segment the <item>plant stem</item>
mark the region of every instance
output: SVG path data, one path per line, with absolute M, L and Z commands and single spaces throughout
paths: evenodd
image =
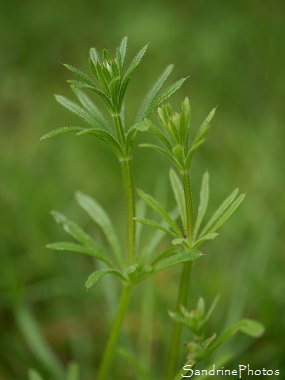
M 105 350 L 98 375 L 97 380 L 105 380 L 110 368 L 113 359 L 114 353 L 118 339 L 120 333 L 123 320 L 128 306 L 131 293 L 131 285 L 125 285 L 122 292 L 120 300 L 115 317 L 112 327 L 108 342 Z
M 125 203 L 127 230 L 127 250 L 126 265 L 129 266 L 133 263 L 135 248 L 135 222 L 133 218 L 135 215 L 135 201 L 133 179 L 131 161 L 132 157 L 124 157 L 119 159 L 121 164 L 123 181 L 125 194 Z M 132 286 L 128 284 L 123 288 L 120 300 L 112 326 L 111 331 L 101 364 L 97 380 L 105 380 L 113 360 L 115 349 L 129 302 L 131 294 Z M 113 115 L 113 118 L 117 135 L 122 146 L 125 142 L 125 138 L 122 121 L 120 115 Z
M 179 353 L 181 333 L 181 324 L 177 322 L 174 322 L 173 327 L 170 346 L 167 371 L 166 376 L 166 380 L 172 380 L 175 372 L 175 368 L 178 364 L 179 358 Z M 181 173 L 182 177 L 184 195 L 185 199 L 186 210 L 187 226 L 187 238 L 189 243 L 191 243 L 193 230 L 193 214 L 192 195 L 191 190 L 190 177 L 188 172 Z M 191 270 L 192 266 L 192 262 L 188 262 L 183 265 L 182 273 L 180 280 L 178 297 L 176 307 L 176 312 L 180 313 L 181 306 L 187 307 L 188 295 L 188 289 L 190 281 Z
M 123 178 L 125 193 L 125 198 L 127 225 L 127 265 L 129 266 L 133 264 L 134 257 L 135 251 L 135 221 L 132 219 L 135 215 L 135 201 L 133 181 L 132 172 L 131 161 L 131 157 L 127 157 L 120 160 L 122 169 Z

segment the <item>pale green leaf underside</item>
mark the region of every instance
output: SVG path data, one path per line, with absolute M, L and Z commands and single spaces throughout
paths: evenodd
M 85 287 L 88 289 L 92 286 L 102 277 L 107 274 L 111 274 L 115 275 L 124 280 L 125 280 L 125 278 L 120 272 L 116 270 L 111 269 L 109 270 L 98 270 L 92 273 L 88 278 L 85 284 Z

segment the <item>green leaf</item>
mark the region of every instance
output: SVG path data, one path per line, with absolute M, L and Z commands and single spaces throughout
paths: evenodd
M 176 238 L 176 233 L 175 235 L 172 231 L 161 224 L 157 222 L 146 218 L 134 217 L 133 219 L 138 222 L 143 224 L 165 232 L 169 235 L 174 238 Z
M 88 289 L 92 286 L 102 277 L 107 274 L 112 274 L 118 276 L 120 279 L 125 280 L 127 279 L 122 275 L 122 273 L 116 270 L 110 269 L 106 270 L 98 270 L 92 273 L 88 278 L 85 284 L 85 287 Z
M 43 380 L 43 379 L 40 374 L 33 369 L 30 369 L 28 372 L 29 380 Z
M 132 126 L 128 131 L 126 137 L 126 152 L 127 152 L 131 153 L 133 148 L 134 143 L 137 137 L 139 132 L 143 132 L 148 130 L 148 127 L 146 123 L 144 122 L 139 122 Z
M 86 89 L 92 92 L 93 92 L 102 98 L 102 99 L 110 110 L 113 110 L 113 105 L 109 98 L 97 87 L 94 84 L 93 86 L 86 84 L 86 83 L 74 80 L 68 80 L 67 82 L 71 84 L 72 88 L 82 89 Z
M 87 195 L 81 192 L 76 192 L 76 199 L 80 206 L 86 211 L 93 221 L 99 225 L 104 233 L 107 240 L 112 248 L 113 252 L 122 268 L 124 265 L 124 261 L 122 252 L 117 235 L 116 234 L 114 228 L 108 215 L 99 204 L 94 199 Z
M 163 270 L 175 265 L 182 263 L 188 262 L 189 261 L 193 261 L 199 258 L 202 254 L 201 252 L 197 250 L 193 250 L 187 251 L 183 250 L 183 252 L 178 253 L 168 257 L 163 260 L 160 261 L 154 268 L 154 273 L 156 273 Z
M 55 95 L 56 101 L 60 104 L 62 105 L 70 111 L 74 113 L 78 116 L 83 119 L 89 124 L 92 126 L 96 125 L 96 122 L 94 125 L 94 120 L 90 114 L 90 113 L 86 111 L 86 110 L 76 103 L 72 101 L 71 101 L 65 97 L 60 95 Z
M 164 91 L 160 94 L 156 95 L 154 99 L 153 99 L 151 103 L 148 107 L 144 114 L 145 114 L 146 118 L 148 116 L 166 100 L 180 88 L 187 78 L 182 78 L 171 85 Z
M 127 87 L 129 82 L 130 78 L 135 70 L 139 64 L 145 53 L 147 49 L 148 45 L 145 45 L 145 46 L 141 48 L 134 58 L 126 71 L 126 72 L 122 81 L 121 87 L 119 104 L 121 104 L 123 100 L 125 93 Z
M 205 317 L 203 322 L 204 322 L 205 325 L 209 320 L 217 306 L 220 298 L 219 296 L 216 296 L 213 301 L 210 308 L 209 309 Z
M 195 241 L 197 236 L 204 216 L 208 205 L 209 195 L 209 175 L 207 171 L 203 176 L 201 188 L 200 193 L 200 201 L 196 220 L 193 233 L 193 240 Z
M 205 235 L 201 238 L 195 241 L 191 246 L 191 248 L 196 248 L 206 241 L 209 240 L 213 240 L 220 234 L 216 233 L 212 233 Z
M 256 321 L 247 319 L 244 319 L 236 323 L 227 329 L 211 344 L 207 351 L 207 354 L 213 351 L 226 341 L 237 332 L 239 331 L 244 333 L 245 334 L 255 338 L 260 337 L 264 332 L 264 326 L 260 323 Z
M 90 86 L 95 86 L 95 83 L 84 73 L 80 70 L 79 70 L 71 65 L 68 64 L 64 64 L 65 67 L 84 82 Z
M 71 242 L 58 242 L 54 243 L 50 243 L 46 245 L 46 248 L 54 250 L 64 251 L 68 251 L 82 253 L 96 258 L 101 261 L 105 262 L 109 267 L 114 267 L 114 265 L 111 260 L 106 257 L 106 253 L 98 247 L 93 246 L 95 247 L 86 246 L 79 244 Z
M 81 104 L 89 113 L 92 118 L 94 127 L 95 126 L 99 126 L 104 129 L 109 129 L 109 125 L 105 118 L 102 114 L 98 108 L 93 102 L 84 92 L 79 89 L 75 88 L 73 88 L 73 90 Z
M 125 36 L 122 40 L 119 46 L 117 53 L 117 59 L 119 66 L 119 70 L 122 76 L 123 69 L 125 64 L 126 54 L 127 50 L 128 38 Z
M 187 228 L 187 221 L 186 212 L 185 199 L 183 191 L 183 188 L 179 177 L 176 172 L 172 169 L 170 169 L 170 180 L 175 199 L 179 209 L 180 216 L 182 221 L 183 229 L 186 230 Z
M 167 66 L 165 70 L 163 72 L 159 77 L 151 89 L 147 94 L 143 102 L 139 112 L 136 120 L 139 121 L 143 119 L 146 115 L 145 115 L 150 105 L 158 94 L 160 90 L 169 76 L 173 69 L 174 65 L 172 64 L 168 66 Z
M 40 138 L 40 142 L 41 141 L 45 139 L 53 137 L 57 135 L 66 133 L 75 132 L 79 132 L 85 129 L 81 127 L 63 127 L 51 131 L 47 133 Z
M 92 128 L 86 128 L 88 129 L 84 129 L 78 133 L 78 135 L 89 134 L 93 135 L 97 137 L 109 145 L 116 155 L 116 156 L 120 158 L 123 156 L 123 152 L 121 147 L 110 133 L 102 129 Z
M 151 196 L 138 189 L 137 191 L 140 197 L 155 211 L 161 216 L 176 235 L 181 236 L 181 232 L 176 224 L 172 219 L 167 212 L 157 200 L 156 200 Z
M 169 158 L 175 165 L 178 169 L 181 169 L 180 163 L 179 163 L 175 157 L 174 157 L 169 153 L 160 147 L 156 145 L 147 143 L 142 143 L 144 144 L 139 144 L 139 147 L 148 148 L 153 149 L 163 154 Z
M 180 249 L 177 247 L 172 247 L 168 249 L 159 254 L 151 263 L 151 266 L 155 266 L 158 262 L 164 259 L 180 252 Z
M 51 213 L 57 223 L 62 225 L 65 231 L 77 241 L 82 244 L 92 249 L 97 250 L 99 251 L 100 249 L 90 235 L 89 235 L 85 232 L 74 222 L 65 217 L 64 215 L 56 211 L 52 211 Z
M 215 114 L 216 108 L 215 108 L 211 110 L 211 111 L 202 124 L 198 130 L 194 139 L 194 140 L 193 144 L 197 144 L 204 136 L 210 127 L 210 122 L 214 116 Z
M 171 143 L 167 137 L 166 137 L 164 133 L 161 132 L 159 128 L 158 128 L 148 119 L 144 119 L 146 124 L 147 124 L 153 133 L 154 134 L 158 137 L 161 142 L 165 145 L 170 152 L 172 152 L 172 147 Z
M 199 236 L 199 239 L 209 232 L 209 231 L 214 224 L 219 220 L 226 210 L 232 203 L 235 199 L 237 195 L 239 190 L 237 189 L 235 189 L 222 203 L 218 208 L 209 221 L 206 225 L 201 232 Z

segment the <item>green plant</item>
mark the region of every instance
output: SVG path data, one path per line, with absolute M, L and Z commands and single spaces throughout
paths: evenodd
M 54 250 L 79 252 L 93 257 L 100 263 L 100 268 L 90 274 L 85 284 L 87 289 L 94 285 L 99 279 L 107 274 L 112 274 L 121 280 L 123 286 L 116 313 L 97 377 L 98 380 L 106 379 L 112 363 L 120 331 L 129 303 L 133 287 L 157 273 L 176 264 L 183 264 L 170 351 L 167 379 L 172 379 L 178 362 L 182 319 L 178 317 L 187 307 L 188 288 L 192 262 L 203 255 L 197 248 L 206 241 L 215 239 L 218 235 L 217 231 L 237 208 L 244 198 L 244 194 L 238 196 L 238 190 L 234 190 L 221 205 L 205 225 L 201 227 L 208 203 L 209 193 L 209 176 L 206 172 L 203 177 L 200 195 L 200 204 L 195 218 L 191 190 L 190 167 L 194 154 L 204 141 L 215 111 L 214 109 L 202 124 L 194 138 L 190 144 L 190 107 L 188 97 L 183 101 L 181 114 L 174 112 L 169 104 L 160 107 L 162 103 L 180 88 L 186 78 L 178 80 L 164 90 L 161 89 L 173 69 L 172 65 L 168 66 L 159 77 L 146 96 L 138 112 L 135 123 L 129 126 L 125 125 L 125 94 L 131 77 L 145 53 L 148 46 L 144 46 L 126 68 L 127 37 L 124 37 L 116 51 L 115 59 L 111 57 L 108 51 L 104 49 L 100 57 L 95 48 L 90 49 L 89 63 L 94 79 L 72 66 L 64 65 L 80 80 L 68 80 L 79 102 L 72 101 L 62 96 L 57 95 L 56 100 L 65 107 L 83 119 L 90 126 L 86 127 L 73 126 L 60 128 L 43 135 L 42 140 L 64 133 L 72 132 L 79 136 L 90 134 L 100 139 L 108 145 L 117 157 L 121 168 L 125 194 L 126 234 L 126 248 L 125 250 L 109 216 L 99 203 L 89 196 L 81 192 L 76 192 L 76 200 L 102 231 L 105 236 L 108 247 L 103 247 L 99 244 L 78 225 L 55 210 L 51 215 L 75 241 L 51 243 L 46 246 Z M 148 130 L 159 139 L 164 147 L 152 144 L 141 144 L 141 146 L 155 149 L 168 157 L 177 171 L 170 169 L 170 182 L 178 208 L 168 213 L 158 200 L 138 189 L 138 195 L 162 220 L 158 221 L 138 216 L 136 210 L 136 196 L 134 190 L 132 160 L 138 134 Z M 154 233 L 152 239 L 142 251 L 138 252 L 139 235 L 136 231 L 137 222 L 151 227 L 159 231 Z M 109 120 L 104 116 L 82 89 L 98 95 L 108 108 Z M 171 237 L 171 245 L 162 252 L 157 254 L 157 245 L 165 234 Z M 157 127 L 148 117 L 157 109 L 161 128 Z M 30 377 L 36 379 L 37 374 L 32 373 Z M 179 215 L 181 222 L 176 222 Z

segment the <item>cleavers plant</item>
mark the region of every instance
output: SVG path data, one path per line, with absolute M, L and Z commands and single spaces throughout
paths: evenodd
M 196 217 L 194 213 L 191 189 L 190 167 L 195 152 L 205 140 L 205 135 L 216 110 L 214 108 L 198 130 L 194 138 L 190 142 L 190 107 L 188 97 L 182 103 L 181 113 L 174 112 L 169 104 L 161 105 L 180 88 L 186 78 L 181 79 L 164 89 L 164 85 L 174 66 L 167 66 L 145 97 L 139 110 L 135 122 L 131 125 L 125 125 L 125 95 L 130 79 L 147 50 L 147 45 L 141 49 L 126 68 L 127 38 L 125 36 L 116 50 L 114 59 L 105 48 L 100 56 L 94 47 L 90 50 L 89 65 L 94 78 L 91 78 L 73 66 L 65 65 L 78 79 L 68 81 L 78 101 L 72 101 L 57 94 L 55 100 L 87 122 L 86 127 L 70 126 L 54 130 L 41 137 L 44 139 L 68 132 L 72 132 L 79 136 L 86 134 L 93 135 L 107 144 L 117 157 L 121 168 L 125 194 L 126 232 L 126 248 L 124 249 L 109 216 L 99 203 L 89 196 L 81 192 L 76 192 L 76 200 L 103 232 L 109 247 L 102 247 L 77 224 L 58 212 L 51 212 L 55 219 L 73 239 L 73 241 L 52 243 L 46 246 L 51 249 L 77 252 L 92 256 L 103 264 L 89 276 L 85 284 L 87 289 L 94 285 L 103 275 L 112 274 L 118 277 L 122 283 L 122 291 L 107 343 L 96 379 L 101 380 L 107 379 L 114 355 L 122 324 L 127 311 L 133 287 L 138 283 L 169 267 L 179 264 L 183 265 L 177 301 L 176 311 L 170 314 L 174 321 L 166 378 L 172 380 L 179 367 L 179 353 L 181 326 L 187 324 L 187 302 L 192 261 L 203 255 L 197 248 L 205 241 L 215 239 L 218 235 L 217 231 L 236 209 L 244 198 L 244 194 L 238 195 L 237 189 L 231 193 L 212 216 L 207 223 L 203 224 L 209 197 L 209 174 L 205 173 L 202 180 L 200 202 Z M 140 198 L 162 219 L 158 221 L 138 216 L 136 210 L 136 194 L 133 179 L 132 160 L 138 134 L 147 130 L 159 139 L 162 145 L 142 144 L 140 146 L 154 149 L 169 157 L 174 167 L 170 172 L 170 182 L 178 208 L 170 213 L 156 199 L 141 190 L 137 191 Z M 151 227 L 159 231 L 154 231 L 152 242 L 138 253 L 138 244 L 139 234 L 135 232 L 137 222 Z M 98 95 L 107 107 L 109 118 L 107 119 L 84 90 Z M 158 243 L 166 234 L 172 238 L 169 247 L 159 254 L 156 253 Z M 157 108 L 160 128 L 148 118 Z M 255 322 L 251 321 L 251 325 L 255 328 Z M 198 309 L 202 309 L 201 300 Z M 113 254 L 107 253 L 109 248 Z

